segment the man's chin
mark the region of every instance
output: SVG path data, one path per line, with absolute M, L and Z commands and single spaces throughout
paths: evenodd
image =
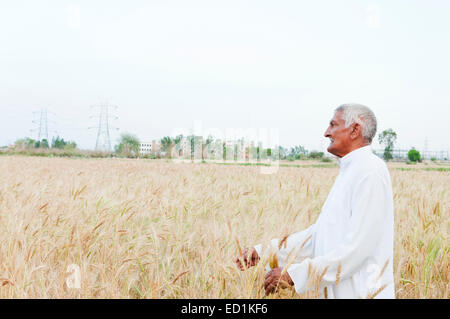
M 334 155 L 336 155 L 335 153 L 335 149 L 333 144 L 330 144 L 327 149 L 328 152 Z

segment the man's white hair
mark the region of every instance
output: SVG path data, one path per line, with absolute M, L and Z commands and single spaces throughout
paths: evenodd
M 349 104 L 344 104 L 338 107 L 334 112 L 342 111 L 343 113 L 342 117 L 345 122 L 345 127 L 348 128 L 351 124 L 357 123 L 362 126 L 362 135 L 364 139 L 371 143 L 376 133 L 377 129 L 377 121 L 375 116 L 373 112 L 366 106 L 360 104 L 352 103 L 347 103 Z

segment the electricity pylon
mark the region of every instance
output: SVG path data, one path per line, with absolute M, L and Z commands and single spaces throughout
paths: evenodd
M 40 113 L 38 121 L 32 120 L 33 123 L 38 125 L 38 128 L 33 130 L 37 130 L 37 141 L 41 141 L 42 139 L 46 139 L 48 142 L 48 124 L 47 111 L 46 109 L 42 109 L 38 112 Z M 32 112 L 35 113 L 39 113 L 37 112 Z
M 37 120 L 32 120 L 32 124 L 33 123 L 37 125 L 37 127 L 29 131 L 37 131 L 37 141 L 42 141 L 40 140 L 46 139 L 48 143 L 50 143 L 49 138 L 49 132 L 48 123 L 50 122 L 55 125 L 55 122 L 48 119 L 48 113 L 55 115 L 51 112 L 48 112 L 46 108 L 42 108 L 40 111 L 36 111 L 32 113 L 34 114 L 32 115 L 39 114 L 39 115 Z M 55 133 L 57 132 L 53 130 L 51 132 Z
M 103 103 L 103 104 L 91 106 L 91 108 L 99 108 L 99 114 L 89 117 L 92 118 L 98 118 L 98 126 L 94 127 L 89 127 L 89 129 L 96 128 L 98 129 L 96 142 L 95 149 L 96 151 L 109 152 L 111 151 L 110 129 L 119 129 L 114 127 L 110 126 L 109 119 L 118 119 L 118 117 L 111 114 L 110 109 L 117 109 L 117 106 L 106 104 L 108 103 Z

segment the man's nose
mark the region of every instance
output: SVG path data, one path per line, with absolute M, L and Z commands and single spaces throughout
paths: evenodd
M 330 137 L 329 129 L 328 127 L 324 134 L 325 137 Z

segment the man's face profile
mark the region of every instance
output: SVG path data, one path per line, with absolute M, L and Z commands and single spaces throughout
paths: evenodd
M 325 133 L 325 137 L 330 138 L 330 143 L 327 149 L 328 152 L 338 157 L 342 157 L 348 153 L 348 149 L 351 143 L 350 135 L 352 126 L 346 128 L 344 119 L 342 117 L 343 111 L 336 111 L 334 116 L 331 120 L 328 128 Z

